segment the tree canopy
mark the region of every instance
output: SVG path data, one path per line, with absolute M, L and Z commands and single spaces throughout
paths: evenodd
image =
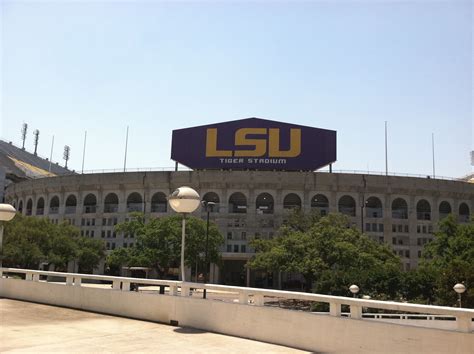
M 170 268 L 177 267 L 180 261 L 181 243 L 182 217 L 177 215 L 146 220 L 142 213 L 134 213 L 131 219 L 116 226 L 116 231 L 135 236 L 136 241 L 134 247 L 117 249 L 111 252 L 107 259 L 107 263 L 113 272 L 118 272 L 119 268 L 124 265 L 154 268 L 160 277 L 166 276 Z M 191 267 L 198 261 L 202 266 L 204 260 L 204 255 L 206 243 L 206 222 L 201 219 L 190 216 L 186 220 L 185 264 Z M 220 261 L 219 246 L 225 241 L 214 223 L 210 223 L 208 242 L 208 261 L 216 263 Z
M 79 264 L 79 268 L 85 271 L 91 271 L 96 266 L 104 255 L 104 246 L 102 241 L 95 240 L 79 236 L 79 230 L 75 227 L 65 223 L 58 224 L 54 224 L 45 218 L 27 217 L 17 213 L 14 219 L 4 225 L 5 229 L 2 256 L 4 265 L 8 266 L 32 269 L 38 269 L 40 263 L 54 264 L 56 270 L 66 271 L 68 262 L 73 260 L 77 260 Z
M 272 239 L 258 239 L 252 241 L 252 245 L 255 249 L 256 255 L 247 265 L 254 269 L 299 273 L 305 278 L 307 291 L 312 290 L 321 293 L 337 295 L 347 295 L 349 285 L 356 282 L 365 294 L 369 294 L 374 297 L 383 298 L 395 296 L 400 283 L 400 261 L 386 245 L 381 245 L 373 241 L 354 227 L 351 227 L 348 218 L 339 214 L 333 214 L 323 217 L 317 217 L 313 215 L 305 216 L 297 210 L 282 227 L 276 237 Z
M 474 222 L 459 224 L 453 215 L 450 215 L 439 222 L 439 231 L 435 232 L 435 238 L 429 243 L 425 245 L 423 252 L 423 258 L 418 268 L 406 274 L 406 279 L 405 291 L 408 299 L 449 306 L 456 305 L 457 295 L 453 290 L 453 286 L 457 283 L 464 283 L 467 289 L 463 296 L 463 307 L 474 307 Z

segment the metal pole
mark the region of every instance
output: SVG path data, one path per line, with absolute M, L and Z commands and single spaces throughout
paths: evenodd
M 459 307 L 460 309 L 462 307 L 461 298 L 462 294 L 461 296 L 461 293 L 458 293 L 458 297 Z
M 207 218 L 206 231 L 206 235 L 205 254 L 205 269 L 204 282 L 207 283 L 208 281 L 208 243 L 210 215 L 209 205 L 206 203 Z M 206 289 L 204 289 L 203 294 L 203 298 L 206 299 Z
M 50 154 L 49 169 L 48 171 L 51 172 L 52 158 L 53 149 L 54 143 L 54 134 L 52 138 L 51 150 Z
M 387 121 L 385 121 L 385 164 L 386 174 L 388 177 L 388 159 L 387 136 Z
M 432 160 L 433 170 L 433 178 L 435 178 L 435 158 L 434 141 L 434 133 L 432 133 L 432 158 L 433 162 Z
M 127 154 L 128 144 L 128 140 L 129 126 L 127 126 L 126 139 L 125 153 L 124 160 L 124 173 L 126 170 L 126 166 Z
M 85 155 L 86 147 L 87 131 L 85 131 L 84 141 L 83 148 L 83 154 L 82 165 L 82 169 L 81 174 L 83 174 L 84 168 Z
M 186 216 L 187 215 L 183 214 L 182 225 L 182 234 L 181 257 L 181 268 L 182 282 L 185 282 L 185 278 L 184 259 L 185 241 L 185 220 Z

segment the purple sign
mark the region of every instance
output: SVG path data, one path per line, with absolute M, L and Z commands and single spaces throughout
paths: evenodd
M 315 128 L 256 118 L 245 119 L 175 130 L 173 130 L 171 159 L 192 169 L 229 169 L 240 170 L 244 169 L 259 170 L 303 170 L 310 171 L 318 169 L 336 161 L 336 131 Z

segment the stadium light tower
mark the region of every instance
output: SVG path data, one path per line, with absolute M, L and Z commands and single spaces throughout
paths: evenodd
M 182 222 L 182 231 L 181 254 L 181 267 L 182 281 L 185 282 L 184 256 L 185 244 L 185 225 L 186 215 L 195 211 L 199 206 L 201 202 L 199 194 L 193 189 L 189 187 L 184 186 L 177 189 L 169 196 L 168 200 L 170 205 L 174 211 L 183 215 Z
M 35 148 L 34 149 L 34 155 L 37 155 L 37 149 L 39 140 L 39 136 L 40 132 L 37 128 L 33 133 L 34 137 L 34 144 Z
M 64 148 L 63 158 L 65 161 L 65 167 L 67 170 L 68 159 L 69 161 L 70 155 L 70 147 L 67 145 L 65 145 Z
M 21 131 L 22 141 L 22 150 L 26 149 L 25 148 L 25 144 L 27 131 L 28 129 L 28 125 L 27 123 L 23 123 Z

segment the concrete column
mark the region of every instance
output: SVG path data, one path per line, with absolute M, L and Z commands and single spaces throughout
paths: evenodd
M 329 211 L 330 213 L 334 213 L 338 212 L 338 203 L 337 192 L 333 190 L 333 191 L 327 193 L 329 201 Z
M 278 215 L 282 215 L 284 211 L 283 206 L 283 200 L 286 194 L 284 196 L 283 193 L 280 187 L 276 191 L 275 195 L 274 206 L 274 214 Z
M 384 238 L 384 242 L 390 244 L 391 244 L 392 234 L 392 218 L 391 207 L 392 199 L 393 199 L 391 194 L 386 194 L 384 200 L 383 210 Z
M 437 195 L 433 197 L 430 203 L 431 205 L 431 223 L 433 226 L 433 230 L 439 220 L 439 201 L 440 203 L 439 195 L 438 197 Z

